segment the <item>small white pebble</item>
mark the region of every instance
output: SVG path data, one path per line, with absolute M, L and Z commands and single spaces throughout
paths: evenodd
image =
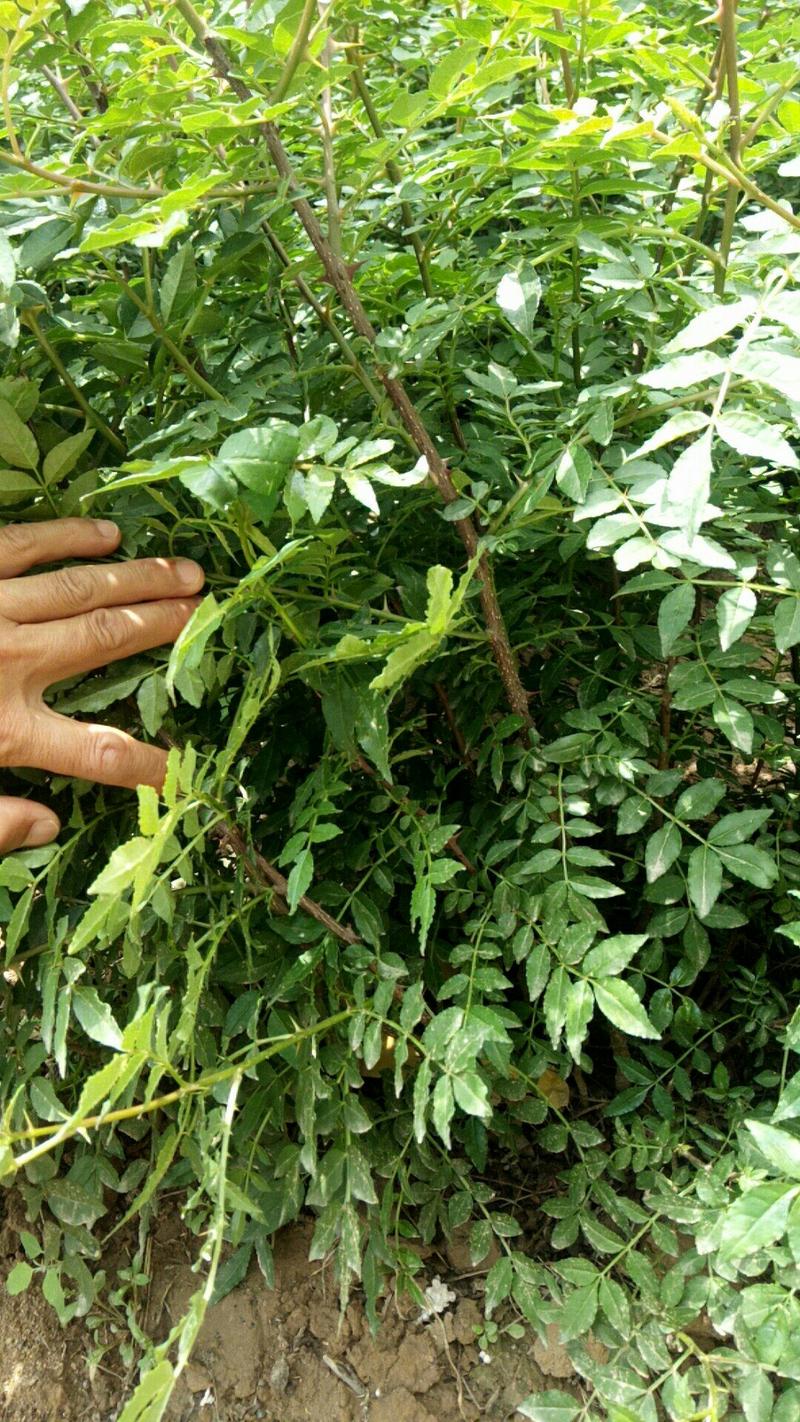
M 491 1355 L 484 1350 L 479 1350 L 479 1357 L 481 1364 L 489 1364 L 491 1361 Z

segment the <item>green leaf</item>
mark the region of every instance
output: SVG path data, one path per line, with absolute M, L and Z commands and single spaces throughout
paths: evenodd
M 190 242 L 185 242 L 169 261 L 164 271 L 159 290 L 159 304 L 161 317 L 165 325 L 169 325 L 174 311 L 182 311 L 196 286 L 194 255 Z
M 469 1115 L 490 1119 L 492 1114 L 487 1085 L 476 1072 L 467 1071 L 452 1077 L 452 1087 L 456 1104 Z
M 542 294 L 541 281 L 534 267 L 524 266 L 517 270 L 505 273 L 498 284 L 496 291 L 496 301 L 509 323 L 524 337 L 528 340 L 532 337 L 535 327 L 535 320 Z
M 695 385 L 718 380 L 726 372 L 726 363 L 722 358 L 708 351 L 702 350 L 693 354 L 679 356 L 639 377 L 639 383 L 651 389 L 660 390 L 683 390 Z
M 594 992 L 598 1007 L 613 1024 L 628 1035 L 645 1038 L 657 1038 L 661 1035 L 651 1023 L 639 998 L 630 984 L 615 978 L 594 982 Z
M 437 1081 L 433 1094 L 432 1117 L 434 1125 L 445 1145 L 449 1149 L 451 1144 L 450 1131 L 450 1125 L 454 1112 L 455 1106 L 452 1082 L 448 1076 L 442 1075 Z
M 34 1275 L 34 1271 L 30 1264 L 25 1261 L 19 1261 L 10 1271 L 6 1279 L 6 1292 L 12 1296 L 16 1296 L 26 1291 L 29 1286 Z
M 561 1341 L 565 1342 L 584 1336 L 589 1332 L 596 1317 L 598 1306 L 598 1285 L 592 1284 L 588 1286 L 576 1288 L 568 1295 L 559 1312 L 558 1321 Z
M 534 1393 L 517 1405 L 517 1413 L 531 1422 L 575 1422 L 581 1409 L 574 1396 L 559 1390 L 547 1390 Z
M 745 1373 L 736 1387 L 736 1392 L 744 1412 L 746 1422 L 769 1422 L 773 1415 L 774 1397 L 773 1389 L 767 1374 L 758 1367 L 754 1367 Z
M 16 275 L 16 263 L 13 249 L 8 239 L 4 234 L 0 234 L 0 286 L 7 295 L 14 284 Z
M 697 313 L 676 337 L 672 339 L 666 349 L 670 351 L 692 350 L 709 345 L 726 335 L 736 327 L 744 324 L 755 311 L 756 303 L 749 297 L 724 305 L 717 305 Z
M 691 582 L 686 581 L 678 584 L 664 598 L 659 606 L 658 617 L 658 626 L 662 655 L 669 656 L 673 646 L 690 621 L 695 608 L 695 589 Z
M 800 1180 L 800 1140 L 789 1132 L 764 1122 L 749 1119 L 745 1124 L 761 1152 L 773 1167 L 781 1174 L 795 1180 Z
M 592 473 L 592 460 L 582 445 L 576 444 L 565 450 L 556 468 L 555 476 L 557 485 L 566 496 L 580 505 L 585 499 Z
M 17 469 L 37 470 L 39 461 L 39 452 L 33 434 L 22 421 L 13 407 L 6 399 L 0 397 L 0 459 Z
M 557 1047 L 566 1021 L 567 1007 L 569 996 L 569 978 L 563 966 L 559 965 L 553 971 L 548 984 L 543 1005 L 546 1027 L 554 1048 Z
M 587 1034 L 587 1028 L 594 1011 L 594 998 L 589 983 L 583 980 L 579 980 L 570 984 L 566 1007 L 566 1018 L 565 1022 L 567 1047 L 572 1057 L 576 1062 L 580 1062 L 582 1046 Z
M 775 609 L 773 623 L 775 644 L 778 651 L 783 653 L 800 642 L 800 598 L 789 596 L 781 598 Z
M 682 845 L 681 835 L 676 825 L 671 821 L 667 821 L 663 826 L 652 834 L 648 840 L 645 852 L 645 864 L 648 883 L 652 883 L 665 874 L 679 855 Z
M 725 442 L 742 455 L 786 468 L 800 468 L 800 462 L 792 448 L 776 428 L 751 411 L 727 409 L 716 421 L 716 432 Z
M 690 853 L 687 880 L 690 899 L 700 918 L 706 917 L 716 902 L 722 887 L 722 865 L 718 856 L 705 845 L 699 845 Z
M 457 45 L 448 51 L 436 65 L 430 74 L 428 87 L 432 95 L 438 100 L 446 100 L 462 75 L 478 53 L 479 47 L 475 42 L 471 41 Z
M 713 812 L 719 802 L 728 791 L 723 779 L 705 779 L 695 783 L 682 792 L 675 805 L 675 814 L 677 818 L 688 821 L 705 818 Z
M 496 1307 L 510 1295 L 514 1274 L 512 1260 L 506 1255 L 502 1255 L 492 1266 L 486 1278 L 484 1293 L 484 1305 L 486 1316 L 490 1317 Z
M 45 457 L 42 468 L 43 477 L 47 486 L 60 482 L 75 466 L 79 458 L 92 441 L 95 431 L 91 428 L 69 437 L 51 449 Z
M 426 630 L 415 634 L 399 645 L 388 657 L 384 669 L 370 683 L 370 689 L 380 691 L 391 690 L 405 680 L 439 648 L 440 639 Z
M 725 868 L 736 877 L 761 888 L 769 888 L 778 878 L 778 869 L 773 858 L 763 850 L 751 845 L 742 844 L 728 848 L 717 845 L 717 853 Z
M 722 1218 L 721 1229 L 722 1254 L 728 1258 L 745 1257 L 773 1243 L 784 1235 L 790 1207 L 800 1188 L 781 1181 L 765 1181 L 746 1191 L 726 1210 Z
M 299 488 L 314 523 L 319 522 L 329 505 L 334 493 L 336 476 L 334 471 L 322 465 L 313 465 L 304 474 L 295 476 L 292 482 L 292 489 Z
M 771 817 L 772 811 L 768 808 L 746 811 L 740 811 L 725 815 L 709 830 L 709 843 L 719 846 L 728 846 L 741 844 L 760 828 Z
M 300 851 L 288 877 L 287 886 L 287 901 L 291 912 L 295 912 L 300 899 L 305 896 L 312 882 L 314 871 L 314 861 L 312 849 L 306 847 Z
M 142 1378 L 119 1417 L 118 1422 L 160 1422 L 174 1385 L 175 1375 L 172 1364 L 166 1359 L 162 1359 Z
M 149 861 L 155 862 L 155 853 L 152 840 L 144 837 L 136 837 L 113 850 L 107 865 L 90 885 L 88 892 L 92 895 L 119 895 L 131 886 L 138 871 Z
M 265 425 L 238 431 L 223 442 L 217 457 L 219 463 L 243 485 L 254 493 L 277 502 L 278 493 L 294 464 L 299 448 L 299 434 L 295 427 L 281 420 L 274 420 Z
M 712 715 L 715 723 L 734 747 L 748 754 L 752 751 L 754 727 L 752 717 L 745 707 L 729 697 L 715 697 L 712 706 Z
M 730 589 L 721 596 L 717 604 L 716 613 L 721 649 L 726 652 L 745 632 L 757 609 L 757 598 L 755 592 L 749 587 L 741 585 Z
M 95 988 L 80 986 L 73 988 L 72 997 L 72 1009 L 76 1018 L 89 1037 L 102 1045 L 118 1050 L 122 1044 L 122 1034 L 109 1005 L 101 1000 Z
M 437 637 L 443 636 L 447 629 L 452 599 L 453 577 L 451 569 L 437 565 L 428 569 L 426 580 L 428 592 L 428 601 L 426 611 L 426 620 L 430 633 Z
M 14 469 L 0 469 L 0 502 L 14 504 L 33 501 L 41 491 L 39 483 L 30 475 Z
M 699 532 L 709 499 L 712 468 L 711 448 L 712 444 L 710 432 L 706 432 L 693 444 L 687 447 L 678 457 L 669 474 L 667 489 L 669 505 L 675 509 L 680 517 L 679 527 L 691 538 Z
M 604 977 L 620 973 L 630 963 L 637 952 L 648 941 L 648 934 L 618 934 L 604 940 L 589 951 L 581 965 L 582 972 L 591 977 Z

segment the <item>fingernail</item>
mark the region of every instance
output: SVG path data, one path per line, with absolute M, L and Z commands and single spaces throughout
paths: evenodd
M 113 521 L 105 520 L 96 520 L 95 525 L 96 530 L 104 541 L 109 541 L 114 540 L 118 537 L 119 531 L 118 527 Z
M 21 848 L 32 848 L 44 845 L 53 840 L 59 832 L 60 824 L 54 817 L 44 817 L 33 821 Z
M 203 576 L 202 571 L 198 564 L 188 559 L 178 559 L 175 564 L 175 571 L 178 581 L 183 585 L 187 587 L 197 587 L 202 580 Z

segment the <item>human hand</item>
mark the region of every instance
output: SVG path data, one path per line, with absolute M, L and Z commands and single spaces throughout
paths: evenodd
M 76 566 L 22 578 L 31 567 L 67 559 L 108 557 L 120 543 L 119 529 L 111 522 L 72 518 L 42 523 L 10 525 L 0 530 L 0 766 L 24 766 L 116 786 L 134 787 L 142 782 L 161 789 L 167 757 L 161 749 L 138 742 L 114 727 L 74 722 L 47 707 L 42 696 L 49 685 L 175 640 L 195 609 L 204 579 L 202 568 L 187 560 L 147 559 L 94 566 Z M 28 799 L 0 796 L 0 853 L 49 843 L 59 832 L 59 820 L 48 807 Z

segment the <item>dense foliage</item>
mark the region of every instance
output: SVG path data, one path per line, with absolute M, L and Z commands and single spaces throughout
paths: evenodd
M 187 1 L 2 0 L 0 502 L 8 519 L 96 511 L 120 522 L 126 554 L 181 552 L 205 564 L 209 592 L 175 649 L 52 691 L 59 709 L 106 716 L 174 747 L 162 802 L 65 782 L 51 788 L 65 827 L 58 845 L 1 862 L 0 1175 L 24 1194 L 31 1225 L 10 1288 L 42 1287 L 64 1319 L 97 1315 L 100 1239 L 122 1218 L 149 1218 L 160 1191 L 178 1192 L 207 1263 L 192 1311 L 158 1351 L 138 1337 L 144 1377 L 127 1419 L 160 1417 L 209 1299 L 236 1284 L 255 1257 L 269 1279 L 271 1234 L 305 1209 L 315 1213 L 314 1257 L 335 1253 L 343 1298 L 360 1280 L 372 1315 L 388 1279 L 417 1295 L 415 1245 L 469 1224 L 473 1260 L 501 1248 L 485 1282 L 490 1327 L 558 1324 L 586 1388 L 584 1403 L 559 1390 L 527 1399 L 519 1411 L 536 1422 L 796 1419 L 800 1413 L 800 1013 L 797 1009 L 800 855 L 795 817 L 800 685 L 800 22 L 791 1 L 708 4 L 571 0 L 556 12 L 535 0 L 218 2 L 200 16 Z M 524 1180 L 544 1202 L 534 1232 L 510 1182 Z M 590 1329 L 609 1353 L 602 1366 L 585 1349 Z

